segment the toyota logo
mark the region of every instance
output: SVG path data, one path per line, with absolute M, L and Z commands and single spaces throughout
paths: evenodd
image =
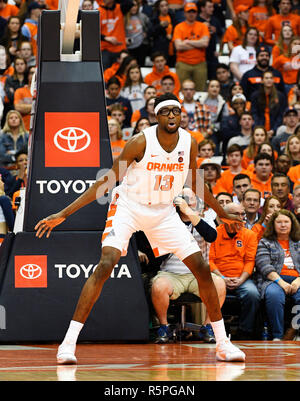
M 54 139 L 54 143 L 57 148 L 64 152 L 73 153 L 80 152 L 84 150 L 89 146 L 91 142 L 91 138 L 88 132 L 83 129 L 76 127 L 68 127 L 60 130 L 55 134 Z
M 25 264 L 27 265 L 23 265 L 20 269 L 20 273 L 23 278 L 32 280 L 36 279 L 41 276 L 42 272 L 42 271 L 41 267 L 36 264 Z

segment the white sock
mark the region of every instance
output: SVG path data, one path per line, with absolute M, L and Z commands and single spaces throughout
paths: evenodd
M 216 343 L 220 342 L 226 339 L 227 339 L 226 331 L 225 328 L 224 321 L 222 318 L 221 320 L 213 322 L 211 322 L 211 325 L 213 329 L 216 341 Z
M 82 328 L 84 324 L 73 320 L 71 320 L 70 324 L 64 339 L 63 342 L 72 343 L 72 344 L 76 344 L 78 337 Z

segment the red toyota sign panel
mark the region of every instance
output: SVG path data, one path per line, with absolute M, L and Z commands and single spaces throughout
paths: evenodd
M 15 288 L 47 288 L 47 255 L 15 255 Z
M 100 167 L 100 143 L 99 120 L 99 113 L 95 112 L 81 112 L 77 113 L 69 112 L 45 112 L 45 167 Z

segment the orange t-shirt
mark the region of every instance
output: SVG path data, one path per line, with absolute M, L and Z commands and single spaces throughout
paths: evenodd
M 257 7 L 252 7 L 249 12 L 249 26 L 253 26 L 256 27 L 261 34 L 264 34 L 268 20 L 271 17 L 268 15 L 268 11 L 266 7 L 256 6 Z M 273 14 L 275 14 L 275 10 L 273 8 Z
M 54 10 L 58 10 L 58 6 L 59 0 L 46 0 L 46 3 L 49 9 Z
M 258 223 L 257 223 L 250 229 L 257 235 L 257 238 L 258 242 L 259 242 L 263 235 L 266 229 L 265 227 Z
M 290 168 L 287 174 L 291 180 L 294 184 L 294 186 L 300 184 L 300 164 L 296 166 Z
M 119 44 L 117 45 L 113 45 L 107 41 L 101 40 L 101 51 L 106 50 L 110 52 L 117 53 L 126 48 L 126 42 L 124 22 L 124 17 L 121 8 L 120 4 L 116 3 L 115 8 L 111 10 L 105 8 L 101 5 L 98 10 L 100 15 L 100 29 L 101 35 L 106 36 L 113 36 L 118 40 Z
M 285 275 L 289 276 L 298 277 L 299 275 L 298 271 L 295 268 L 292 260 L 291 257 L 289 246 L 289 240 L 278 240 L 278 242 L 281 246 L 285 253 L 285 262 L 280 273 L 280 275 Z M 287 265 L 285 264 L 286 262 L 287 264 Z
M 187 130 L 196 141 L 197 143 L 198 144 L 205 139 L 203 135 L 200 131 L 195 131 Z
M 288 14 L 287 16 L 283 16 L 279 14 L 276 14 L 270 17 L 266 26 L 265 35 L 265 39 L 266 43 L 273 45 L 277 42 L 282 28 L 286 24 L 291 25 L 295 36 L 300 36 L 300 17 L 295 14 Z
M 17 16 L 20 10 L 19 9 L 17 6 L 9 4 L 6 4 L 3 9 L 0 10 L 0 16 L 3 18 L 8 20 L 11 16 Z
M 127 142 L 122 139 L 118 139 L 118 140 L 109 142 L 111 143 L 111 147 L 113 159 L 114 160 L 119 156 L 123 149 L 126 143 Z
M 16 89 L 14 96 L 14 105 L 19 104 L 17 103 L 22 102 L 28 104 L 32 104 L 33 97 L 32 96 L 30 89 L 27 84 L 26 86 Z M 26 129 L 28 132 L 30 129 L 30 123 L 31 113 L 24 115 L 22 115 L 23 122 Z
M 180 92 L 181 84 L 178 75 L 170 70 L 170 69 L 166 64 L 163 71 L 162 72 L 158 72 L 155 66 L 153 66 L 152 71 L 148 74 L 145 76 L 144 81 L 148 86 L 150 85 L 155 87 L 157 91 L 157 96 L 161 90 L 161 80 L 164 76 L 169 75 L 173 77 L 175 85 L 173 93 L 178 97 Z
M 266 182 L 264 182 L 260 181 L 257 177 L 255 171 L 251 172 L 248 171 L 248 174 L 251 180 L 252 188 L 259 190 L 261 193 L 261 197 L 265 199 L 272 194 L 271 183 L 271 179 L 273 175 L 272 173 L 269 178 Z
M 177 39 L 183 40 L 187 39 L 192 40 L 198 40 L 206 36 L 211 37 L 207 26 L 203 22 L 196 21 L 192 24 L 188 24 L 188 23 L 184 21 L 175 26 L 173 34 L 173 39 L 174 43 Z M 181 51 L 177 50 L 177 60 L 189 64 L 194 65 L 206 61 L 206 48 L 193 48 L 195 49 Z
M 217 191 L 217 193 L 222 192 L 227 192 L 231 194 L 233 193 L 233 180 L 236 174 L 248 174 L 247 170 L 242 168 L 240 172 L 235 174 L 230 171 L 230 169 L 226 170 L 222 173 L 220 178 L 216 181 L 215 191 Z
M 245 34 L 247 29 L 246 26 L 242 26 L 241 29 L 242 36 L 240 39 L 239 37 L 237 29 L 232 25 L 230 25 L 226 30 L 223 37 L 222 42 L 224 43 L 233 42 L 233 45 L 234 47 L 242 44 L 243 37 Z
M 285 84 L 295 84 L 297 81 L 297 76 L 299 69 L 299 63 L 292 63 L 293 57 L 286 57 L 286 56 L 282 54 L 277 59 L 273 60 L 272 68 L 279 70 L 281 73 Z
M 112 64 L 112 66 L 104 70 L 103 75 L 103 76 L 105 83 L 107 83 L 111 77 L 115 76 L 115 75 L 120 66 L 121 65 L 117 62 L 116 62 Z
M 256 252 L 258 243 L 256 234 L 249 229 L 243 228 L 237 232 L 236 236 L 232 240 L 227 233 L 224 224 L 222 224 L 217 227 L 217 239 L 210 245 L 209 262 L 211 271 L 218 270 L 226 277 L 239 277 L 244 271 L 251 275 L 254 269 Z
M 287 46 L 284 42 L 283 47 L 283 53 L 282 52 L 278 46 L 279 45 L 274 45 L 272 51 L 272 60 L 275 60 L 276 59 L 282 54 L 287 54 L 288 48 L 288 44 Z

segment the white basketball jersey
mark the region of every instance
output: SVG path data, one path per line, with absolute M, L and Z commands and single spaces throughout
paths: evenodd
M 178 143 L 173 151 L 169 153 L 162 148 L 157 138 L 157 125 L 148 128 L 143 131 L 146 139 L 146 146 L 144 155 L 141 161 L 132 163 L 129 167 L 121 185 L 122 193 L 135 202 L 146 205 L 170 205 L 175 197 L 181 192 L 187 177 L 190 161 L 191 135 L 186 131 L 180 128 L 178 129 L 179 135 Z

